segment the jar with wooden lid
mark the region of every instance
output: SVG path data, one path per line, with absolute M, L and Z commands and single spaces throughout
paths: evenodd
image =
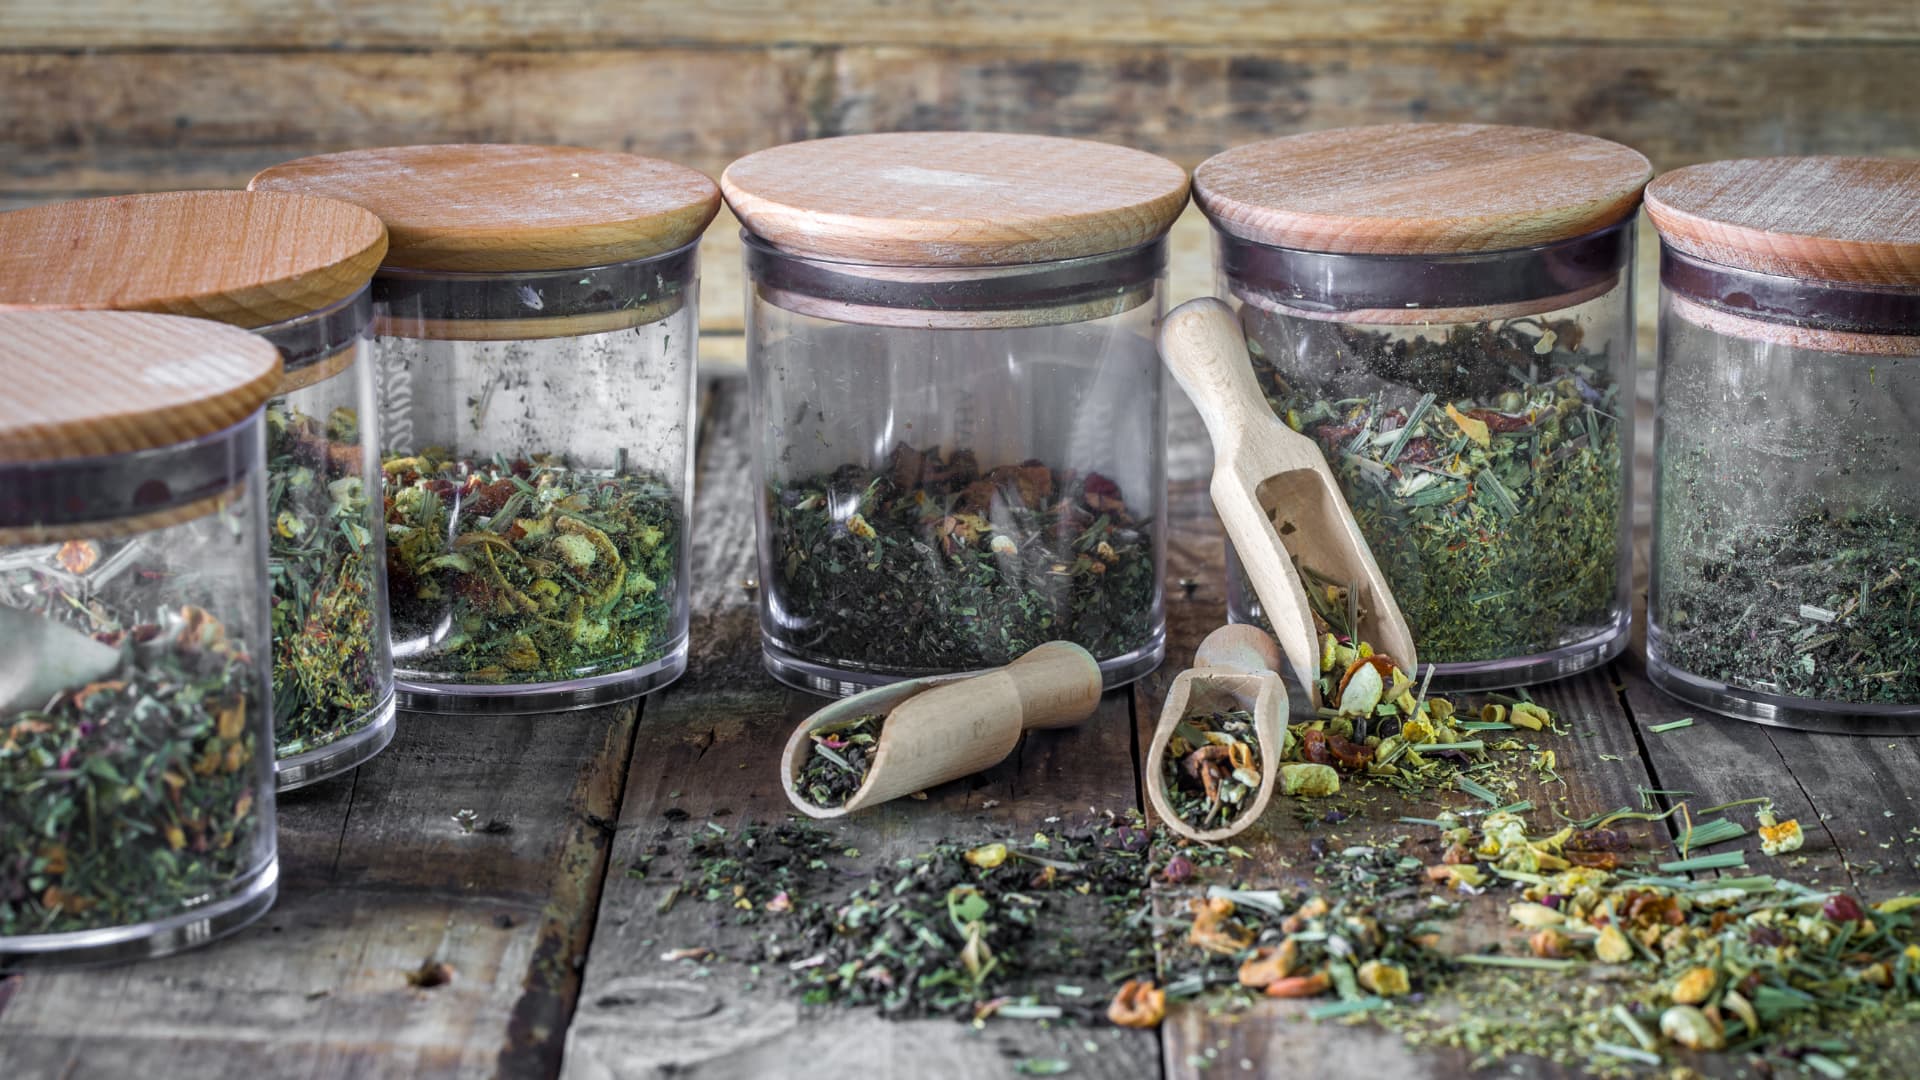
M 721 184 L 744 229 L 763 650 L 767 668 L 785 683 L 821 694 L 843 694 L 901 679 L 1005 664 L 1044 641 L 1070 640 L 1093 652 L 1110 687 L 1144 675 L 1163 657 L 1164 394 L 1152 330 L 1164 307 L 1165 232 L 1188 198 L 1185 170 L 1151 154 L 1080 140 L 985 133 L 908 133 L 843 137 L 771 148 L 732 163 Z
M 443 144 L 356 151 L 306 158 L 266 170 L 252 181 L 253 190 L 295 191 L 344 199 L 374 211 L 389 226 L 390 246 L 373 286 L 378 307 L 390 591 L 399 689 L 404 707 L 446 713 L 562 711 L 627 699 L 664 686 L 684 671 L 687 651 L 687 530 L 692 478 L 698 236 L 719 208 L 718 188 L 696 170 L 635 155 L 564 147 Z
M 0 971 L 113 962 L 165 954 L 231 933 L 266 912 L 276 896 L 267 472 L 263 406 L 280 385 L 281 361 L 271 344 L 242 330 L 181 317 L 113 312 L 0 313 L 0 511 L 0 920 Z
M 376 755 L 395 735 L 395 701 L 386 607 L 369 282 L 386 248 L 385 229 L 375 216 L 351 204 L 306 196 L 230 191 L 193 191 L 82 200 L 0 214 L 0 308 L 50 310 L 118 309 L 200 317 L 252 330 L 280 348 L 285 373 L 266 409 L 269 530 L 267 534 L 272 596 L 274 727 L 280 790 L 290 790 L 346 773 Z
M 1195 199 L 1215 225 L 1218 290 L 1240 313 L 1254 372 L 1276 414 L 1320 445 L 1406 619 L 1436 688 L 1489 689 L 1561 677 L 1604 664 L 1626 645 L 1629 621 L 1631 433 L 1635 343 L 1632 299 L 1633 219 L 1650 169 L 1645 157 L 1626 147 L 1582 135 L 1507 126 L 1403 124 L 1310 133 L 1247 145 L 1210 158 L 1195 173 Z M 1322 629 L 1347 635 L 1346 583 L 1305 564 L 1301 570 Z M 1236 621 L 1262 620 L 1257 600 L 1229 551 L 1229 611 Z
M 1661 175 L 1647 190 L 1647 208 L 1661 239 L 1660 362 L 1647 668 L 1654 685 L 1696 707 L 1767 724 L 1831 731 L 1908 734 L 1920 732 L 1920 397 L 1920 161 L 1822 157 L 1733 160 L 1692 166 Z

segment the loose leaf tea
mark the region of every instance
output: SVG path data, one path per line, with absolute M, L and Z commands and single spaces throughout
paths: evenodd
M 290 756 L 334 742 L 371 721 L 386 680 L 379 655 L 374 538 L 357 416 L 351 409 L 337 409 L 323 421 L 277 401 L 266 410 L 269 468 L 269 563 L 273 592 L 272 611 L 275 735 L 279 756 Z
M 666 653 L 674 620 L 673 582 L 680 536 L 679 503 L 667 485 L 650 477 L 568 468 L 560 458 L 535 454 L 531 459 L 453 460 L 432 451 L 385 462 L 389 586 L 396 647 L 408 668 L 461 680 L 485 683 L 545 682 L 642 666 Z M 406 649 L 411 641 L 428 641 L 424 649 Z
M 130 925 L 178 913 L 216 895 L 255 865 L 254 842 L 260 819 L 254 800 L 262 778 L 255 751 L 259 694 L 255 668 L 221 623 L 201 608 L 165 612 L 161 622 L 96 633 L 97 639 L 123 650 L 122 667 L 110 678 L 63 690 L 42 706 L 0 714 L 0 937 L 64 932 Z
M 1661 660 L 1696 676 L 1771 694 L 1859 704 L 1913 704 L 1920 698 L 1920 519 L 1898 513 L 1862 511 L 1839 517 L 1821 508 L 1782 509 L 1780 521 L 1699 530 L 1699 511 L 1669 500 L 1663 514 L 1657 611 Z
M 1146 647 L 1155 629 L 1158 567 L 1149 520 L 1131 510 L 1117 484 L 1098 473 L 1076 474 L 1033 461 L 981 471 L 972 451 L 920 450 L 900 444 L 882 473 L 851 465 L 769 491 L 774 600 L 783 615 L 779 638 L 788 647 L 827 662 L 889 672 L 951 671 L 1002 665 L 1048 640 L 1072 640 L 1103 660 Z
M 836 809 L 845 805 L 864 783 L 872 764 L 872 757 L 884 720 L 879 714 L 864 714 L 844 722 L 826 725 L 811 731 L 812 749 L 796 778 L 795 787 L 812 805 Z
M 1453 326 L 1442 337 L 1404 336 L 1338 323 L 1284 318 L 1249 307 L 1246 312 L 1254 371 L 1275 413 L 1319 444 L 1428 662 L 1485 661 L 1543 652 L 1593 638 L 1613 625 L 1618 594 L 1623 498 L 1620 394 L 1605 351 L 1582 351 L 1583 328 L 1577 320 L 1520 319 Z M 1311 375 L 1296 365 L 1281 373 L 1285 351 L 1308 360 Z
M 1252 714 L 1245 710 L 1192 714 L 1177 724 L 1167 744 L 1163 760 L 1164 787 L 1176 816 L 1196 829 L 1213 829 L 1229 825 L 1250 809 L 1261 784 L 1263 764 Z

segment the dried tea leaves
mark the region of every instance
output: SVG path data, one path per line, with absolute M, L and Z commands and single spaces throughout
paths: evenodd
M 335 409 L 323 422 L 279 399 L 266 409 L 268 457 L 269 570 L 272 588 L 274 727 L 278 756 L 288 757 L 332 743 L 367 725 L 375 716 L 388 681 L 383 655 L 385 630 L 376 614 L 377 569 L 372 504 L 366 487 L 357 415 L 350 409 Z
M 1103 660 L 1147 646 L 1154 630 L 1158 586 L 1152 522 L 1127 503 L 1115 482 L 1097 473 L 1078 474 L 1034 461 L 982 471 L 970 450 L 919 450 L 901 443 L 880 472 L 854 465 L 771 489 L 767 494 L 773 577 L 767 584 L 792 628 L 781 630 L 781 645 L 824 663 L 902 674 L 953 671 L 1003 665 L 1048 640 L 1072 640 Z
M 1192 714 L 1176 725 L 1164 751 L 1162 780 L 1173 809 L 1179 819 L 1195 829 L 1210 830 L 1231 825 L 1251 809 L 1262 780 L 1263 764 L 1253 718 L 1246 710 Z
M 812 746 L 795 779 L 794 787 L 809 803 L 825 808 L 837 808 L 845 805 L 864 785 L 884 720 L 883 715 L 863 714 L 852 719 L 818 727 L 809 733 Z
M 455 681 L 511 683 L 558 681 L 640 667 L 664 654 L 674 635 L 674 586 L 680 536 L 679 500 L 666 484 L 646 476 L 568 468 L 557 458 L 451 460 L 432 452 L 385 462 L 388 570 L 396 655 L 405 667 Z

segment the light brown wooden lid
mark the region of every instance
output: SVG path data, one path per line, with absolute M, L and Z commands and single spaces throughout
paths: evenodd
M 0 461 L 48 461 L 113 454 L 166 447 L 221 431 L 260 409 L 279 383 L 282 363 L 277 349 L 262 336 L 213 322 L 163 315 L 116 312 L 0 312 L 0 402 Z
M 753 153 L 730 164 L 720 181 L 731 209 L 749 231 L 784 251 L 803 256 L 890 266 L 984 266 L 1042 262 L 1122 251 L 1164 235 L 1187 201 L 1188 177 L 1181 167 L 1155 155 L 1110 144 L 1045 136 L 989 133 L 918 132 L 846 136 L 785 145 Z
M 369 209 L 385 221 L 390 233 L 389 267 L 452 272 L 505 272 L 583 268 L 630 261 L 671 251 L 694 241 L 719 210 L 719 192 L 712 180 L 697 171 L 665 161 L 623 153 L 571 147 L 488 144 L 444 144 L 358 150 L 307 157 L 264 170 L 249 183 L 252 190 L 299 191 L 346 200 Z
M 0 310 L 124 310 L 196 316 L 251 329 L 302 316 L 352 296 L 367 284 L 386 253 L 386 232 L 377 217 L 351 204 L 308 196 L 227 191 L 189 191 L 87 199 L 0 213 Z
M 1857 157 L 1783 157 L 1716 161 L 1662 173 L 1647 189 L 1647 209 L 1664 240 L 1682 251 L 1708 261 L 1769 274 L 1867 285 L 1920 286 L 1920 161 Z
M 1458 254 L 1530 247 L 1576 237 L 1617 223 L 1634 213 L 1652 169 L 1645 156 L 1625 146 L 1581 134 L 1514 126 L 1454 124 L 1396 124 L 1321 131 L 1263 141 L 1228 150 L 1205 161 L 1195 172 L 1195 200 L 1218 228 L 1231 235 L 1269 245 L 1321 252 L 1380 254 Z

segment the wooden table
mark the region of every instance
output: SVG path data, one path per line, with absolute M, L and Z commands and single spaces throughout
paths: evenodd
M 692 830 L 782 819 L 789 811 L 774 769 L 782 740 L 818 700 L 782 689 L 762 672 L 752 603 L 741 582 L 754 575 L 745 384 L 712 383 L 703 399 L 695 532 L 691 668 L 682 682 L 642 703 L 568 715 L 461 719 L 405 715 L 393 746 L 359 771 L 281 800 L 281 900 L 269 916 L 234 938 L 198 952 L 131 967 L 0 980 L 0 1078 L 51 1076 L 258 1077 L 615 1076 L 1010 1076 L 1020 1057 L 1067 1057 L 1080 1078 L 1210 1073 L 1359 1077 L 1461 1075 L 1464 1054 L 1409 1052 L 1396 1036 L 1365 1027 L 1314 1028 L 1291 1002 L 1270 1002 L 1233 1022 L 1182 1007 L 1158 1033 L 1001 1021 L 979 1029 L 945 1019 L 890 1023 L 863 1012 L 802 1010 L 772 972 L 757 980 L 743 965 L 663 962 L 665 950 L 745 941 L 718 904 L 682 903 L 657 911 L 685 864 L 680 841 Z M 1689 714 L 1651 689 L 1632 659 L 1535 692 L 1575 733 L 1560 742 L 1562 785 L 1535 786 L 1526 797 L 1576 816 L 1640 802 L 1636 787 L 1691 790 L 1701 805 L 1765 794 L 1807 826 L 1806 865 L 1788 871 L 1756 856 L 1756 867 L 1879 896 L 1920 885 L 1920 812 L 1903 780 L 1917 774 L 1911 741 L 1811 736 L 1700 716 L 1692 728 L 1655 735 L 1648 726 Z M 1197 581 L 1190 595 L 1168 586 L 1168 664 L 1135 687 L 1108 694 L 1095 718 L 1078 730 L 1036 733 L 996 769 L 834 826 L 873 865 L 953 833 L 1023 835 L 1053 817 L 1143 807 L 1138 766 L 1164 690 L 1205 633 L 1223 620 L 1222 539 L 1205 491 L 1209 452 L 1195 418 L 1179 402 L 1171 445 L 1169 582 Z M 1303 874 L 1310 835 L 1352 845 L 1407 828 L 1363 817 L 1308 833 L 1279 811 L 1242 842 L 1281 885 Z M 450 984 L 416 988 L 407 977 L 432 960 L 453 966 Z M 628 871 L 644 852 L 666 845 L 644 876 Z M 1522 1071 L 1558 1075 L 1560 1070 L 1532 1061 Z

